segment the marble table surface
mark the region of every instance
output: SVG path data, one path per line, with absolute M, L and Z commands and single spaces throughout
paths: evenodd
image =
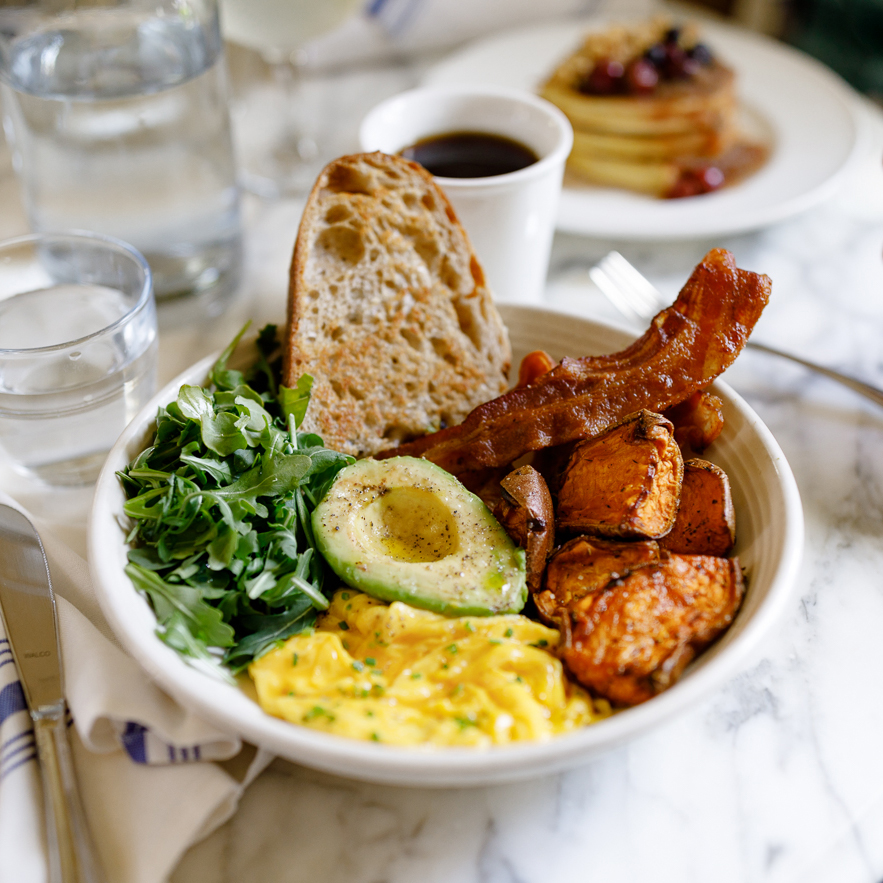
M 174 883 L 526 883 L 593 881 L 734 881 L 879 883 L 883 873 L 883 409 L 804 369 L 761 353 L 745 352 L 726 376 L 774 432 L 795 473 L 804 505 L 807 541 L 803 564 L 785 612 L 734 678 L 702 703 L 667 724 L 570 772 L 519 784 L 460 790 L 421 790 L 371 785 L 336 778 L 276 760 L 247 791 L 234 818 L 187 854 L 171 878 Z M 665 291 L 674 294 L 709 246 L 732 249 L 740 266 L 772 276 L 774 297 L 755 331 L 757 338 L 883 385 L 883 115 L 866 105 L 862 111 L 868 153 L 834 198 L 804 214 L 764 231 L 706 241 L 640 245 L 561 235 L 555 240 L 545 301 L 552 308 L 613 321 L 619 317 L 587 279 L 587 267 L 615 246 Z M 161 332 L 161 382 L 228 339 L 246 315 L 260 322 L 284 320 L 288 263 L 302 205 L 297 199 L 268 202 L 245 198 L 247 258 L 244 291 L 234 310 L 212 323 Z M 358 119 L 374 102 L 418 82 L 422 66 L 401 64 L 337 76 L 324 82 L 322 104 L 334 153 L 353 150 Z M 0 237 L 26 230 L 14 179 L 0 176 Z M 82 548 L 81 527 L 73 516 L 84 504 L 82 493 L 52 495 L 59 529 L 74 547 Z M 39 513 L 44 492 L 24 484 L 8 489 Z

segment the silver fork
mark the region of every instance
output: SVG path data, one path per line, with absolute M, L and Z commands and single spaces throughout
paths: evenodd
M 635 322 L 644 325 L 654 316 L 669 305 L 662 294 L 618 252 L 612 250 L 596 265 L 589 270 L 590 278 L 614 306 L 625 316 Z M 877 403 L 883 406 L 883 391 L 859 380 L 802 358 L 757 342 L 749 341 L 747 347 L 790 360 L 842 384 Z

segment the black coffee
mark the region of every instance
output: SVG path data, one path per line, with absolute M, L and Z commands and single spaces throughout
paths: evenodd
M 507 137 L 477 132 L 453 132 L 427 138 L 403 149 L 399 154 L 408 159 L 418 162 L 434 176 L 454 178 L 478 178 L 500 175 L 520 170 L 538 161 L 539 157 L 528 147 Z

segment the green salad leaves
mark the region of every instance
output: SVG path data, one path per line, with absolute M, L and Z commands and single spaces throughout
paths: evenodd
M 319 435 L 298 432 L 307 409 L 312 379 L 305 374 L 293 390 L 278 383 L 272 356 L 277 347 L 275 326 L 267 326 L 258 334 L 258 361 L 245 373 L 226 367 L 244 329 L 213 366 L 208 387 L 182 386 L 176 400 L 158 411 L 154 442 L 119 474 L 127 496 L 125 512 L 133 520 L 126 572 L 137 589 L 147 596 L 157 616 L 157 632 L 162 640 L 197 663 L 235 673 L 282 640 L 313 625 L 318 611 L 326 609 L 329 603 L 323 589 L 327 568 L 314 543 L 309 515 L 337 475 L 353 458 L 325 448 Z

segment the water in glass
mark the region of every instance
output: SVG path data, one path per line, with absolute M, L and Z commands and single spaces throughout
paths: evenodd
M 145 404 L 155 386 L 156 356 L 155 318 L 150 309 L 113 332 L 90 338 L 120 320 L 131 308 L 131 301 L 114 288 L 88 284 L 61 284 L 16 295 L 0 302 L 0 445 L 18 467 L 51 484 L 77 484 L 93 479 L 121 430 Z M 27 348 L 57 346 L 56 352 L 43 351 L 38 359 Z
M 26 206 L 35 230 L 84 229 L 108 234 L 132 243 L 145 255 L 154 273 L 154 288 L 158 299 L 205 292 L 210 303 L 223 302 L 236 287 L 241 261 L 239 206 L 227 103 L 227 89 L 216 10 L 208 23 L 183 18 L 151 16 L 127 7 L 101 7 L 64 13 L 46 27 L 12 41 L 1 72 L 7 134 L 12 145 L 14 163 L 23 180 Z

